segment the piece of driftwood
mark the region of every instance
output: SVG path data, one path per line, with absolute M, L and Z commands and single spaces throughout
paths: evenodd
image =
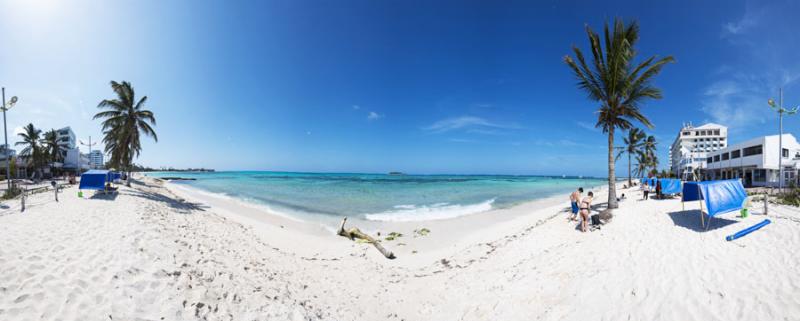
M 338 230 L 337 234 L 341 236 L 346 237 L 352 240 L 357 239 L 361 239 L 366 241 L 374 245 L 376 249 L 388 259 L 393 259 L 395 258 L 394 254 L 386 249 L 376 240 L 370 236 L 364 233 L 357 228 L 353 227 L 348 230 L 345 230 L 345 225 L 347 218 L 346 216 L 342 221 Z

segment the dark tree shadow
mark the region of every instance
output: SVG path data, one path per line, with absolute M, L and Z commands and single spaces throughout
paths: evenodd
M 101 191 L 97 191 L 88 199 L 97 200 L 101 200 L 112 201 L 116 199 L 118 195 L 118 191 L 113 192 L 105 193 Z
M 136 190 L 126 190 L 125 194 L 130 196 L 139 197 L 154 201 L 161 202 L 183 214 L 188 214 L 192 211 L 205 211 L 209 206 L 199 203 L 189 202 L 183 199 L 170 197 L 162 194 Z
M 700 215 L 703 215 L 703 219 L 706 224 L 709 224 L 709 216 L 704 213 L 702 213 L 698 210 L 685 210 L 668 213 L 674 224 L 697 232 L 703 232 L 721 228 L 739 222 L 736 220 L 727 219 L 716 216 L 711 219 L 710 225 L 706 231 L 706 228 L 701 226 Z

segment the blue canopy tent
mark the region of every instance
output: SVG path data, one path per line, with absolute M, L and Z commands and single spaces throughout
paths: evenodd
M 109 173 L 110 177 L 110 181 L 113 182 L 122 178 L 122 174 L 118 172 L 111 172 Z
M 659 181 L 661 184 L 661 193 L 664 194 L 677 194 L 682 192 L 681 185 L 681 181 L 677 179 L 660 179 Z
M 98 190 L 105 190 L 105 183 L 110 181 L 110 171 L 106 170 L 89 170 L 81 175 L 79 189 Z
M 724 180 L 697 182 L 687 182 L 683 185 L 682 196 L 682 202 L 693 201 L 700 201 L 701 223 L 707 230 L 710 225 L 711 218 L 717 215 L 741 209 L 747 197 L 744 187 L 739 179 L 731 179 L 729 180 Z M 704 205 L 705 210 L 709 217 L 709 224 L 705 225 L 703 215 L 702 216 Z

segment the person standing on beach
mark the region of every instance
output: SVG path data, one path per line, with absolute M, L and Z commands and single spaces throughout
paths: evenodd
M 645 182 L 642 186 L 643 190 L 643 196 L 644 200 L 647 200 L 648 198 L 649 191 L 649 187 L 648 183 Z
M 582 233 L 587 231 L 587 225 L 589 220 L 591 208 L 591 203 L 593 199 L 593 192 L 588 192 L 588 196 L 583 199 L 580 204 L 581 228 Z
M 662 187 L 660 179 L 659 181 L 657 181 L 655 189 L 656 193 L 656 197 L 657 199 L 661 199 L 663 198 L 662 193 Z
M 582 187 L 580 187 L 575 191 L 574 191 L 570 194 L 571 210 L 571 215 L 569 215 L 568 220 L 572 220 L 573 221 L 577 220 L 577 218 L 579 210 L 578 202 L 580 201 L 581 195 L 584 191 Z

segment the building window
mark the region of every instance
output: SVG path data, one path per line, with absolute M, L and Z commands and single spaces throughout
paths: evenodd
M 700 135 L 700 131 L 697 131 L 696 130 L 695 135 L 699 136 Z
M 711 162 L 712 164 L 712 157 L 708 157 L 706 160 L 706 162 L 710 164 Z
M 691 132 L 687 131 L 686 131 L 682 133 L 682 135 L 687 136 L 691 135 Z
M 734 159 L 739 158 L 741 154 L 741 152 L 740 150 L 736 150 L 731 152 L 731 158 Z
M 714 130 L 714 135 L 720 135 L 720 130 Z
M 720 155 L 715 155 L 713 161 L 715 162 L 719 162 L 720 160 Z
M 730 153 L 724 153 L 721 155 L 721 159 L 724 160 L 728 160 L 730 155 L 728 154 Z
M 762 145 L 758 145 L 756 146 L 748 147 L 743 149 L 743 156 L 759 155 L 762 154 Z
M 753 181 L 756 182 L 765 182 L 766 180 L 766 170 L 764 169 L 757 169 L 753 171 Z
M 782 157 L 784 158 L 788 158 L 789 156 L 789 150 L 785 148 L 783 149 L 782 150 Z

